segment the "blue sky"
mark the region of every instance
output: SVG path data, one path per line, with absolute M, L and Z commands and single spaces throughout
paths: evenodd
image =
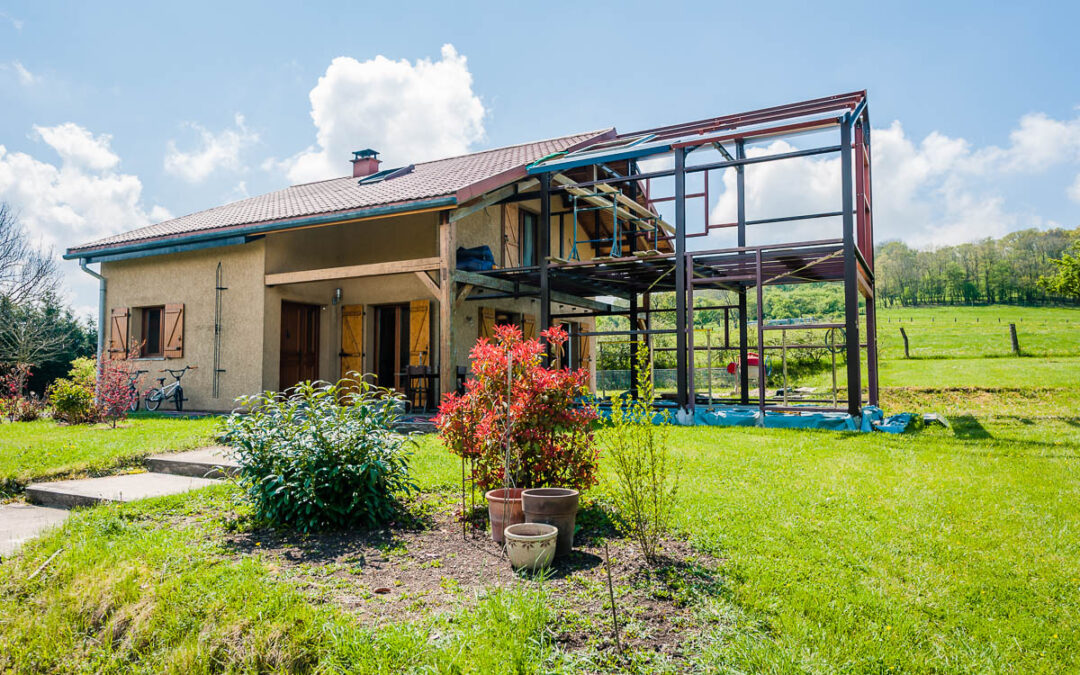
M 36 238 L 58 249 L 167 217 L 176 216 L 348 168 L 347 150 L 371 146 L 402 162 L 614 125 L 624 131 L 864 88 L 869 90 L 875 137 L 875 185 L 878 238 L 903 237 L 918 245 L 944 244 L 1031 226 L 1080 226 L 1080 50 L 1074 35 L 1080 16 L 1077 2 L 994 9 L 986 3 L 835 3 L 810 11 L 800 3 L 638 3 L 185 3 L 100 6 L 96 3 L 0 3 L 0 198 L 13 203 Z M 80 309 L 92 307 L 94 283 L 75 272 L 68 275 L 71 299 Z M 815 202 L 815 196 L 773 192 L 761 177 L 765 199 Z

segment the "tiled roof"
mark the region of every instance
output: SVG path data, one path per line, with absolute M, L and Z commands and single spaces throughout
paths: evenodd
M 68 249 L 69 255 L 89 250 L 98 250 L 147 241 L 214 231 L 225 232 L 243 226 L 410 202 L 455 195 L 467 188 L 520 168 L 523 176 L 525 165 L 547 155 L 580 145 L 610 130 L 601 130 L 495 149 L 416 164 L 412 172 L 389 180 L 361 185 L 351 176 L 298 185 L 202 211 L 84 244 Z M 507 176 L 506 183 L 515 180 L 517 176 Z

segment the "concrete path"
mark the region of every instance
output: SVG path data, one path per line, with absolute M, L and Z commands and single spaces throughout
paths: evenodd
M 29 504 L 14 503 L 0 506 L 0 559 L 10 556 L 26 541 L 36 536 L 51 527 L 58 525 L 64 521 L 70 512 L 66 509 L 37 506 Z
M 25 541 L 62 522 L 67 516 L 70 508 L 92 506 L 105 502 L 128 502 L 146 498 L 177 494 L 219 483 L 216 478 L 234 474 L 239 466 L 227 456 L 227 448 L 211 447 L 184 452 L 158 455 L 147 458 L 145 463 L 151 472 L 93 478 L 30 484 L 24 492 L 30 504 L 17 503 L 0 506 L 0 559 L 12 555 Z
M 221 446 L 213 446 L 184 452 L 155 455 L 148 457 L 145 462 L 149 471 L 155 472 L 203 478 L 219 478 L 235 475 L 239 468 L 238 463 L 229 456 L 229 448 Z

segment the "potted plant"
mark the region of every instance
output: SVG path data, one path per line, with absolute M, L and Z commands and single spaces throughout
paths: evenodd
M 539 570 L 549 566 L 556 553 L 556 539 L 560 532 L 555 526 L 539 523 L 519 523 L 507 527 L 505 531 L 507 552 L 511 565 L 515 569 Z
M 526 489 L 522 493 L 522 506 L 525 523 L 539 523 L 554 526 L 558 531 L 556 555 L 564 555 L 572 551 L 575 528 L 576 514 L 578 510 L 579 491 L 574 489 L 554 487 Z
M 546 368 L 542 359 L 548 345 L 557 350 L 568 341 L 567 333 L 557 326 L 540 333 L 547 344 L 537 339 L 525 340 L 516 325 L 496 326 L 494 340 L 480 339 L 470 353 L 474 377 L 467 382 L 465 393 L 445 396 L 435 421 L 444 444 L 455 454 L 471 462 L 473 482 L 488 493 L 493 539 L 501 542 L 502 528 L 524 519 L 519 489 L 560 487 L 576 491 L 595 485 L 598 451 L 594 443 L 592 427 L 597 415 L 592 408 L 577 406 L 578 399 L 588 393 L 586 371 Z M 569 546 L 573 536 L 572 516 L 562 536 Z M 558 507 L 559 514 L 565 515 L 565 508 Z

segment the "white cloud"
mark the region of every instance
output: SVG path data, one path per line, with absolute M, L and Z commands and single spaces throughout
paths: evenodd
M 185 125 L 198 133 L 200 137 L 200 143 L 197 148 L 188 152 L 181 151 L 173 139 L 168 142 L 164 165 L 166 171 L 191 183 L 199 183 L 219 169 L 237 171 L 243 168 L 240 158 L 241 151 L 259 141 L 258 134 L 247 128 L 243 115 L 235 114 L 234 127 L 225 129 L 216 134 L 193 122 Z
M 472 89 L 472 78 L 464 56 L 458 54 L 451 44 L 442 46 L 440 60 L 393 61 L 380 55 L 362 62 L 350 57 L 336 57 L 310 93 L 311 115 L 317 130 L 316 144 L 286 160 L 268 160 L 263 167 L 284 169 L 293 182 L 304 182 L 348 175 L 351 152 L 369 147 L 379 151 L 387 167 L 467 153 L 471 146 L 483 138 L 484 105 Z
M 102 171 L 114 168 L 120 162 L 119 158 L 110 148 L 111 136 L 107 134 L 95 136 L 88 130 L 78 125 L 69 122 L 51 127 L 33 126 L 35 134 L 59 154 L 65 166 L 69 166 L 94 171 Z
M 1069 198 L 1078 203 L 1080 203 L 1080 174 L 1078 174 L 1075 180 L 1067 190 L 1067 194 Z
M 1036 173 L 1061 164 L 1080 164 L 1080 118 L 1061 121 L 1036 112 L 1023 117 L 1011 133 L 1008 147 L 988 146 L 975 149 L 967 140 L 933 132 L 918 142 L 907 136 L 899 121 L 873 131 L 873 185 L 875 240 L 899 238 L 918 246 L 954 244 L 990 236 L 997 237 L 1024 226 L 1051 226 L 1037 215 L 1010 208 L 999 186 L 1016 172 Z M 827 159 L 799 158 L 748 166 L 746 170 L 747 218 L 751 220 L 787 215 L 829 212 L 840 210 L 840 159 L 834 156 Z M 733 222 L 735 213 L 735 171 L 727 170 L 719 181 L 723 189 L 712 208 L 712 222 Z M 783 238 L 838 236 L 838 218 L 826 225 L 812 221 L 786 225 Z M 796 149 L 782 140 L 748 150 L 748 156 L 780 153 Z M 769 225 L 750 228 L 750 244 L 774 241 Z M 1080 175 L 1066 193 L 1080 203 Z
M 3 19 L 7 21 L 14 27 L 16 31 L 21 31 L 24 25 L 24 21 L 12 16 L 6 12 L 0 11 L 0 19 Z
M 19 83 L 24 86 L 30 86 L 38 82 L 39 78 L 25 67 L 20 61 L 16 60 L 9 63 L 0 64 L 0 70 L 8 71 L 12 71 L 15 75 Z
M 51 127 L 34 126 L 36 137 L 51 146 L 60 156 L 59 166 L 26 153 L 9 151 L 0 144 L 0 200 L 11 205 L 33 241 L 43 248 L 59 250 L 170 217 L 168 210 L 155 206 L 148 213 L 142 203 L 142 184 L 137 176 L 115 171 L 120 160 L 109 148 L 110 136 L 96 135 L 72 122 Z M 74 266 L 65 265 L 68 288 L 76 290 L 76 304 L 91 304 L 94 284 Z

